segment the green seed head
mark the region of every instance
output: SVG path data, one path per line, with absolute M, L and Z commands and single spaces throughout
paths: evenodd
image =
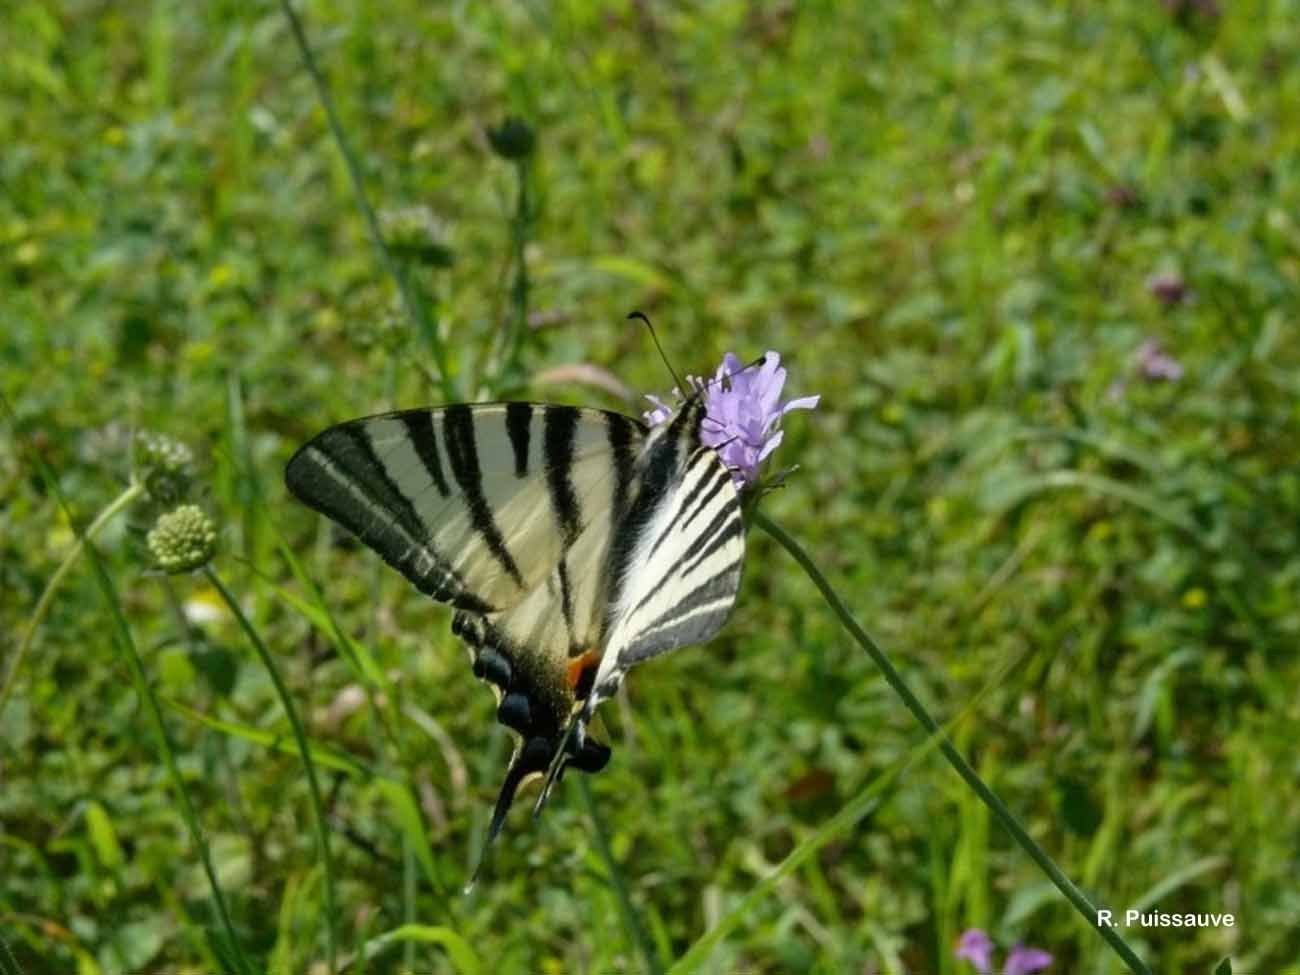
M 216 545 L 216 531 L 212 521 L 202 509 L 195 505 L 182 505 L 160 516 L 147 536 L 147 543 L 159 567 L 169 574 L 183 573 L 202 567 L 213 557 Z
M 535 146 L 535 134 L 531 127 L 521 119 L 509 116 L 500 126 L 488 129 L 487 135 L 493 150 L 501 157 L 510 160 L 522 160 L 531 155 Z
M 136 438 L 136 460 L 146 488 L 151 498 L 162 503 L 173 503 L 184 497 L 188 492 L 192 475 L 193 454 L 186 445 L 168 436 L 148 431 L 141 431 Z
M 380 217 L 383 236 L 391 252 L 404 259 L 431 267 L 446 268 L 454 264 L 454 254 L 450 244 L 450 234 L 447 226 L 428 206 L 415 206 L 383 212 Z

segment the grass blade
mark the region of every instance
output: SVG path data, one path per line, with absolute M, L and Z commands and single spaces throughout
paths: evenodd
M 459 975 L 481 975 L 484 969 L 480 960 L 468 942 L 449 927 L 415 924 L 403 924 L 397 928 L 368 940 L 365 944 L 363 951 L 365 958 L 371 958 L 392 944 L 398 943 L 411 944 L 434 944 L 443 947 Z
M 133 481 L 119 496 L 107 505 L 76 540 L 45 586 L 29 619 L 20 642 L 14 654 L 0 691 L 0 713 L 1 715 L 10 696 L 25 657 L 63 579 L 79 557 L 87 541 L 93 541 L 112 518 L 144 494 L 144 484 Z
M 355 192 L 357 204 L 364 217 L 371 240 L 385 268 L 397 284 L 407 315 L 428 347 L 437 367 L 444 397 L 449 401 L 458 399 L 455 384 L 452 380 L 445 348 L 425 304 L 420 298 L 403 268 L 393 256 L 384 239 L 378 219 L 366 193 L 359 162 L 345 135 L 326 81 L 313 55 L 302 25 L 289 0 L 281 0 L 281 6 L 290 25 L 295 42 L 315 87 L 318 98 L 326 114 L 330 131 L 344 159 Z
M 138 695 L 145 706 L 157 750 L 165 765 L 193 845 L 201 859 L 230 956 L 238 971 L 250 975 L 255 971 L 237 938 L 226 900 L 215 871 L 205 835 L 178 766 L 175 750 L 166 726 L 158 699 L 154 693 L 125 617 L 120 598 L 103 561 L 93 543 L 77 525 L 54 472 L 38 452 L 29 451 L 34 463 L 82 545 L 92 568 L 110 618 L 115 646 L 126 662 Z M 14 415 L 7 400 L 0 396 L 0 403 L 13 426 Z
M 323 867 L 328 961 L 328 971 L 336 972 L 337 942 L 337 917 L 334 869 L 328 841 L 328 831 L 316 771 L 307 737 L 280 671 L 265 645 L 238 603 L 209 563 L 203 570 L 205 576 L 231 610 L 271 678 L 278 697 L 292 728 L 298 751 L 308 782 L 317 847 Z
M 1115 930 L 1098 922 L 1096 908 L 1087 897 L 1032 838 L 1016 816 L 984 782 L 943 733 L 937 723 L 903 680 L 887 656 L 861 627 L 815 564 L 796 540 L 754 507 L 750 512 L 750 518 L 776 540 L 795 560 L 812 580 L 844 627 L 878 667 L 887 682 L 926 731 L 938 737 L 938 747 L 953 768 L 981 799 L 1017 843 L 1044 872 L 1056 887 L 1136 975 L 1150 975 L 1149 969 Z

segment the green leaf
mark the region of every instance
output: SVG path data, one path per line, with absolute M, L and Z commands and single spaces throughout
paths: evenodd
M 1058 780 L 1057 785 L 1060 810 L 1066 827 L 1077 835 L 1092 836 L 1100 826 L 1102 816 L 1101 811 L 1092 797 L 1086 784 L 1075 779 L 1066 777 Z
M 216 718 L 172 699 L 163 699 L 163 703 L 181 715 L 219 732 L 288 754 L 297 756 L 298 752 L 292 734 L 273 732 L 232 721 Z M 377 779 L 379 774 L 363 762 L 347 753 L 327 747 L 312 741 L 309 746 L 313 761 L 319 766 Z
M 1232 975 L 1232 969 L 1229 957 L 1226 957 L 1215 967 L 1213 975 Z
M 397 928 L 368 940 L 363 948 L 366 958 L 372 957 L 391 944 L 402 942 L 437 944 L 445 949 L 457 971 L 463 975 L 479 975 L 483 969 L 479 958 L 465 939 L 448 927 L 416 924 L 405 924 Z
M 1201 858 L 1169 874 L 1128 904 L 1129 909 L 1142 911 L 1152 909 L 1180 888 L 1205 875 L 1221 869 L 1227 865 L 1227 858 L 1219 854 Z
M 85 820 L 90 839 L 100 863 L 107 868 L 115 871 L 121 868 L 124 858 L 111 818 L 99 801 L 90 800 L 85 808 Z
M 388 778 L 376 781 L 376 786 L 392 808 L 399 827 L 424 871 L 431 886 L 434 890 L 442 889 L 436 874 L 435 862 L 419 808 L 408 787 L 403 783 Z
M 649 264 L 629 257 L 613 255 L 594 257 L 589 264 L 593 269 L 637 283 L 646 287 L 666 292 L 674 292 L 676 284 L 663 272 Z
M 120 970 L 114 960 L 120 958 L 128 974 L 149 970 L 149 964 L 163 948 L 171 921 L 165 914 L 156 914 L 149 918 L 124 924 L 114 930 L 111 940 L 111 947 L 106 946 L 100 953 L 99 964 L 110 972 Z
M 214 693 L 223 698 L 229 697 L 234 687 L 237 675 L 237 657 L 224 647 L 213 647 L 195 652 L 190 657 L 192 665 L 206 680 Z
M 351 665 L 356 673 L 372 687 L 387 687 L 388 680 L 366 645 L 349 637 L 332 616 L 320 591 L 282 537 L 278 542 L 278 548 L 295 578 L 311 595 L 314 602 L 310 602 L 265 577 L 260 576 L 273 594 L 293 608 L 321 633 L 335 641 L 338 650 Z

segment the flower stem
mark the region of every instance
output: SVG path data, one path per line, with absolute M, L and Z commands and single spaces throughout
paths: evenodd
M 327 83 L 310 48 L 301 22 L 289 0 L 281 0 L 281 6 L 289 22 L 293 36 L 327 119 L 332 136 L 342 155 L 372 242 L 385 268 L 397 284 L 407 314 L 427 346 L 437 367 L 444 397 L 451 402 L 457 398 L 444 345 L 427 306 L 412 282 L 406 270 L 393 255 L 384 240 L 378 219 L 366 193 L 359 161 L 347 140 Z
M 593 824 L 593 831 L 598 852 L 604 862 L 622 914 L 625 927 L 641 953 L 648 975 L 661 975 L 663 970 L 649 937 L 636 911 L 611 850 L 606 832 L 596 802 L 584 777 L 579 779 L 579 787 Z
M 952 744 L 919 700 L 906 684 L 887 656 L 856 621 L 830 584 L 805 551 L 792 537 L 755 507 L 749 513 L 750 519 L 775 539 L 802 567 L 846 629 L 866 652 L 915 718 L 938 742 L 938 747 L 948 761 L 1019 844 L 1081 915 L 1088 921 L 1135 975 L 1150 975 L 1150 970 L 1114 930 L 1098 922 L 1096 907 L 1031 837 L 1015 815 L 983 781 Z
M 13 689 L 22 664 L 35 636 L 52 604 L 53 598 L 64 578 L 80 556 L 87 542 L 96 539 L 103 528 L 115 515 L 126 508 L 144 493 L 144 484 L 133 480 L 116 498 L 105 507 L 83 533 L 79 535 L 47 583 L 40 596 L 14 655 L 0 691 L 0 714 L 2 714 Z
M 209 563 L 203 567 L 203 573 L 234 615 L 271 678 L 282 706 L 290 722 L 308 782 L 316 843 L 323 867 L 328 963 L 327 972 L 336 972 L 336 916 L 333 866 L 329 846 L 323 806 L 314 763 L 312 759 L 306 734 L 292 701 L 292 697 L 274 660 L 242 609 Z
M 520 360 L 528 328 L 528 308 L 530 285 L 526 261 L 526 250 L 531 220 L 531 205 L 529 199 L 529 159 L 522 158 L 516 161 L 517 193 L 516 210 L 512 223 L 512 257 L 514 265 L 514 278 L 510 292 L 513 319 L 507 340 L 508 350 L 505 363 L 507 375 L 513 382 L 520 365 Z

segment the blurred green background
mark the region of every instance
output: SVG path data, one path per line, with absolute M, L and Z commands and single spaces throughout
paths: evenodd
M 207 882 L 89 560 L 75 558 L 36 630 L 33 609 L 76 537 L 32 458 L 47 461 L 82 528 L 129 485 L 134 431 L 176 437 L 198 458 L 192 493 L 221 529 L 215 566 L 277 662 L 316 747 L 334 860 L 340 971 L 615 973 L 670 965 L 724 918 L 734 923 L 698 971 L 722 973 L 959 973 L 955 939 L 968 926 L 1049 949 L 1057 973 L 1118 973 L 1122 966 L 952 773 L 786 554 L 755 530 L 737 611 L 719 638 L 634 672 L 624 699 L 603 709 L 615 759 L 590 783 L 618 872 L 612 877 L 573 775 L 536 825 L 517 808 L 486 883 L 461 896 L 511 744 L 448 629 L 449 614 L 286 496 L 280 475 L 291 450 L 328 423 L 389 408 L 501 396 L 638 410 L 672 382 L 629 309 L 648 312 L 681 372 L 712 372 L 724 352 L 783 354 L 793 395 L 823 394 L 819 411 L 790 416 L 779 462 L 800 467 L 764 510 L 800 539 L 941 721 L 962 713 L 953 738 L 1068 874 L 1104 907 L 1235 913 L 1234 928 L 1123 931 L 1157 973 L 1207 972 L 1224 956 L 1251 975 L 1300 972 L 1300 756 L 1300 370 L 1300 5 L 1294 2 L 906 3 L 305 3 L 299 8 L 417 319 L 381 260 L 283 11 L 276 4 L 11 0 L 0 14 L 0 387 L 12 408 L 0 447 L 0 911 L 0 972 L 233 972 Z M 97 544 L 162 711 L 244 955 L 260 970 L 325 972 L 327 915 L 306 779 L 271 679 L 208 578 L 159 576 L 142 541 L 159 507 L 140 501 L 105 522 Z M 874 782 L 880 799 L 761 897 L 739 900 Z M 494 153 L 488 132 L 512 115 L 532 127 L 536 151 L 519 163 Z M 376 661 L 369 697 L 325 615 Z M 280 535 L 322 595 L 291 573 Z M 621 882 L 645 936 L 619 913 Z

